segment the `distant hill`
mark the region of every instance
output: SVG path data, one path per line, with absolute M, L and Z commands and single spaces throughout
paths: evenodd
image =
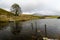
M 39 16 L 46 16 L 44 15 L 39 13 L 35 13 L 32 15 Z
M 39 16 L 43 19 L 55 19 L 53 18 L 57 19 L 60 19 L 60 16 L 54 15 L 44 15 L 40 13 L 36 13 L 32 14 L 35 16 Z

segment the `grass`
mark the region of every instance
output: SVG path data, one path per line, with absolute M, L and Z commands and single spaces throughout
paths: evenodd
M 12 16 L 14 15 L 14 14 L 5 10 L 0 8 L 0 15 Z
M 52 18 L 58 18 L 60 16 L 38 16 L 30 15 L 22 14 L 18 16 L 14 16 L 14 14 L 5 10 L 0 8 L 0 21 L 25 21 L 38 19 L 44 19 L 49 18 L 47 19 Z
M 48 17 L 48 19 L 52 19 L 56 18 L 57 19 L 59 17 L 60 17 L 60 16 L 48 16 L 44 16 L 46 20 Z
M 5 10 L 4 10 L 0 8 L 0 21 L 19 21 L 26 20 L 24 21 L 30 20 L 37 19 L 41 18 L 39 16 L 35 16 L 31 15 L 22 14 L 18 16 L 14 16 L 14 14 Z

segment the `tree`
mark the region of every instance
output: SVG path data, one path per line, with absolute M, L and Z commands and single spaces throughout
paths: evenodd
M 21 8 L 18 4 L 16 4 L 16 3 L 12 5 L 11 8 L 11 12 L 15 14 L 15 16 L 17 16 L 22 13 Z

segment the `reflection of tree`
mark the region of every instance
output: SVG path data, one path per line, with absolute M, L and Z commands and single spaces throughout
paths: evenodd
M 8 22 L 6 21 L 0 21 L 0 30 L 7 26 L 8 24 Z
M 17 34 L 19 34 L 22 28 L 22 23 L 21 23 L 17 21 L 15 21 L 13 25 L 12 23 L 13 26 L 11 28 L 11 32 L 16 35 Z

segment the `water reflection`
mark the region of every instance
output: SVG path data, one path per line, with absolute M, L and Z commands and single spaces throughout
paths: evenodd
M 1 40 L 3 39 L 3 40 L 6 39 L 7 40 L 7 39 L 11 39 L 12 40 L 14 39 L 15 40 L 15 39 L 21 39 L 21 40 L 29 39 L 32 40 L 32 37 L 34 37 L 36 35 L 32 36 L 32 27 L 31 27 L 32 25 L 31 25 L 31 22 L 33 24 L 33 35 L 35 33 L 35 30 L 36 30 L 35 22 L 37 22 L 37 30 L 38 30 L 38 35 L 42 35 L 44 37 L 45 36 L 45 27 L 44 26 L 46 24 L 47 25 L 47 36 L 48 36 L 48 38 L 58 38 L 60 33 L 60 20 L 59 19 L 40 19 L 41 20 L 27 21 L 27 22 L 9 22 L 6 28 L 3 28 L 2 30 L 0 30 L 0 38 Z M 15 34 L 18 34 L 18 35 L 15 35 Z M 16 28 L 17 26 L 18 28 Z M 16 30 L 18 30 L 16 31 Z M 40 32 L 39 32 L 40 31 Z M 14 34 L 14 35 L 13 34 Z M 6 36 L 6 37 L 5 37 Z M 41 37 L 41 36 L 40 36 Z M 4 38 L 4 39 L 3 38 Z
M 32 36 L 33 35 L 34 35 L 34 37 L 33 39 L 36 40 L 36 37 L 35 36 L 38 36 L 35 34 L 32 34 L 32 32 L 31 22 L 30 25 L 27 21 L 26 23 L 28 23 L 28 26 L 24 26 L 27 25 L 24 23 L 26 22 L 17 22 L 9 21 L 8 25 L 6 26 L 8 27 L 3 28 L 0 33 L 0 37 L 1 35 L 0 39 L 3 40 L 32 40 Z M 23 25 L 22 26 L 22 24 L 23 24 Z M 40 38 L 41 38 L 41 37 L 40 36 Z M 25 25 L 24 25 L 24 24 L 25 24 Z
M 19 34 L 22 28 L 22 22 L 16 21 L 10 21 L 9 23 L 11 24 L 9 26 L 12 28 L 10 29 L 12 33 L 16 35 Z

